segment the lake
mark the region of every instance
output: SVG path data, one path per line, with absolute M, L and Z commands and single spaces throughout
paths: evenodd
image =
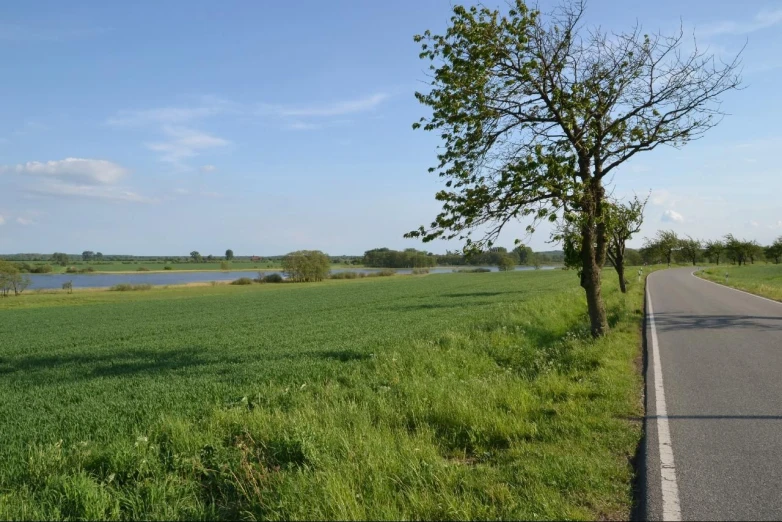
M 113 273 L 91 274 L 29 274 L 32 282 L 30 289 L 60 289 L 65 282 L 72 281 L 74 288 L 89 288 L 108 287 L 123 283 L 159 285 L 177 285 L 200 282 L 223 281 L 231 281 L 243 277 L 257 278 L 259 270 L 247 271 L 222 272 L 218 271 L 167 272 L 120 274 Z M 439 267 L 430 269 L 430 274 L 443 273 L 450 273 L 455 269 L 467 269 L 480 267 Z M 333 269 L 332 273 L 351 271 L 366 273 L 374 272 L 381 269 Z M 396 269 L 397 274 L 410 274 L 413 269 Z M 533 270 L 533 267 L 516 267 L 517 271 Z M 266 270 L 263 274 L 282 273 L 278 271 Z M 497 267 L 482 267 L 497 272 Z M 547 266 L 541 269 L 553 269 L 558 267 Z

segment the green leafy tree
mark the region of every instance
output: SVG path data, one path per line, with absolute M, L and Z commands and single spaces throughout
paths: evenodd
M 672 260 L 674 251 L 678 249 L 680 245 L 680 241 L 675 232 L 671 230 L 665 231 L 659 231 L 655 237 L 651 239 L 645 238 L 644 248 L 652 252 L 654 252 L 670 267 Z
M 203 258 L 199 252 L 197 251 L 193 251 L 189 254 L 193 262 L 199 263 L 203 262 Z
M 86 262 L 92 261 L 95 257 L 95 253 L 92 251 L 84 251 L 82 254 L 82 260 Z
M 234 254 L 233 250 L 229 249 L 227 249 L 225 253 L 225 259 L 228 261 L 232 261 L 234 258 Z
M 95 259 L 98 261 L 102 261 L 104 257 L 104 256 L 101 252 L 97 252 L 95 255 Z
M 739 86 L 738 59 L 723 65 L 698 48 L 685 53 L 683 31 L 673 36 L 644 34 L 639 28 L 610 36 L 598 28 L 583 29 L 583 2 L 570 2 L 546 17 L 517 0 L 507 14 L 481 7 L 456 6 L 444 36 L 425 32 L 414 39 L 421 44 L 420 58 L 431 62 L 431 90 L 415 93 L 418 100 L 432 110 L 431 117 L 424 117 L 413 126 L 437 133 L 444 142 L 432 171 L 446 179 L 445 189 L 435 195 L 444 208 L 431 225 L 405 234 L 428 241 L 459 238 L 465 242 L 465 250 L 479 250 L 494 243 L 507 222 L 532 217 L 531 232 L 537 220 L 556 220 L 558 210 L 580 213 L 582 276 L 593 336 L 603 335 L 608 328 L 599 275 L 605 262 L 608 238 L 602 210 L 606 195 L 604 180 L 627 160 L 662 144 L 680 146 L 700 136 L 718 122 L 720 95 Z M 475 230 L 483 231 L 480 239 L 471 237 Z
M 517 258 L 511 255 L 505 254 L 500 258 L 499 262 L 498 267 L 500 271 L 511 271 L 515 270 L 516 266 Z
M 66 266 L 69 261 L 67 254 L 58 252 L 55 252 L 51 257 L 51 262 L 58 265 L 62 266 Z
M 731 234 L 727 234 L 724 238 L 725 251 L 728 258 L 729 259 L 740 266 L 746 263 L 749 258 L 749 253 L 748 248 L 749 242 L 742 240 L 740 240 Z
M 718 240 L 705 240 L 704 243 L 704 250 L 703 254 L 709 261 L 718 265 L 720 264 L 720 259 L 725 250 L 725 245 L 722 241 Z
M 765 254 L 766 258 L 772 260 L 775 264 L 779 264 L 782 259 L 782 236 L 780 236 L 769 246 L 765 248 Z
M 518 244 L 511 252 L 516 255 L 518 259 L 518 263 L 522 265 L 528 264 L 533 253 L 533 250 L 529 247 L 522 244 Z
M 321 281 L 328 276 L 330 269 L 330 260 L 328 255 L 316 250 L 303 250 L 290 253 L 285 256 L 282 261 L 283 270 L 289 279 L 295 282 L 312 282 Z
M 31 284 L 31 280 L 28 274 L 22 272 L 12 263 L 6 261 L 0 260 L 0 295 L 6 297 L 12 290 L 16 296 L 24 292 Z
M 639 232 L 643 222 L 643 214 L 648 198 L 642 201 L 636 196 L 627 205 L 615 202 L 606 204 L 604 209 L 606 226 L 606 234 L 608 238 L 607 257 L 617 273 L 621 292 L 627 293 L 625 274 L 626 258 L 626 242 L 632 239 L 633 235 Z
M 688 237 L 679 240 L 679 250 L 681 257 L 687 261 L 691 261 L 694 267 L 701 256 L 702 250 L 702 241 Z

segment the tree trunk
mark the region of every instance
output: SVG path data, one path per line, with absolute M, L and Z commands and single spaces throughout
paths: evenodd
M 618 274 L 619 279 L 619 283 L 620 289 L 622 293 L 627 293 L 626 283 L 625 278 L 624 262 L 622 257 L 618 257 L 616 261 L 616 265 L 615 267 Z
M 583 210 L 586 216 L 582 228 L 582 246 L 581 250 L 582 264 L 582 272 L 581 285 L 584 289 L 586 294 L 591 333 L 595 337 L 604 336 L 608 331 L 607 318 L 601 290 L 601 272 L 602 266 L 605 262 L 606 248 L 605 225 L 598 221 L 600 217 L 602 200 L 604 191 L 599 179 L 593 179 L 589 182 L 589 188 L 583 199 Z M 583 170 L 583 162 L 580 166 Z

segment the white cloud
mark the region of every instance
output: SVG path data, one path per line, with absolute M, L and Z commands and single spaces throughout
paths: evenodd
M 753 220 L 752 220 L 747 223 L 747 226 L 752 227 L 754 228 L 759 227 L 759 223 L 757 221 Z
M 172 164 L 181 168 L 187 168 L 183 160 L 194 157 L 206 150 L 228 145 L 230 142 L 224 139 L 199 131 L 185 127 L 178 127 L 167 125 L 163 127 L 163 131 L 169 139 L 163 142 L 148 143 L 147 148 L 154 151 L 162 153 L 161 160 Z
M 35 223 L 31 220 L 23 217 L 16 217 L 16 222 L 21 225 L 26 226 L 34 224 Z
M 681 223 L 684 221 L 684 217 L 679 213 L 673 210 L 669 209 L 664 212 L 661 218 L 662 222 L 672 222 Z
M 707 25 L 698 30 L 697 33 L 702 36 L 733 35 L 739 35 L 751 33 L 760 30 L 770 28 L 782 23 L 782 7 L 771 11 L 761 11 L 750 21 L 724 21 Z
M 131 126 L 144 125 L 153 123 L 164 124 L 180 124 L 192 121 L 192 120 L 218 114 L 219 110 L 215 107 L 165 107 L 145 110 L 131 111 L 119 111 L 117 115 L 107 120 L 107 124 L 118 126 Z
M 4 216 L 0 215 L 0 226 L 1 226 L 5 224 L 5 220 Z
M 67 158 L 62 160 L 42 162 L 33 161 L 13 166 L 0 166 L 0 172 L 13 172 L 24 175 L 42 176 L 62 179 L 77 180 L 83 183 L 96 184 L 110 184 L 115 183 L 121 179 L 127 174 L 127 170 L 116 164 L 106 160 L 75 158 Z
M 50 182 L 30 188 L 30 192 L 45 195 L 107 200 L 132 202 L 139 203 L 155 203 L 157 200 L 143 196 L 135 192 L 123 187 L 84 185 L 78 185 L 59 182 Z
M 286 128 L 290 130 L 316 130 L 322 128 L 322 125 L 318 124 L 297 121 L 286 125 Z
M 207 164 L 202 166 L 201 169 L 202 172 L 213 172 L 216 170 L 216 166 L 211 164 Z
M 317 106 L 296 107 L 277 105 L 262 105 L 259 109 L 259 114 L 264 115 L 273 114 L 278 116 L 287 117 L 322 117 L 339 116 L 372 110 L 388 98 L 388 95 L 384 93 L 378 93 L 367 97 Z

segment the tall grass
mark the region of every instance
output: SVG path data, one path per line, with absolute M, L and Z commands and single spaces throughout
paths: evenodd
M 630 514 L 632 469 L 628 462 L 640 438 L 640 425 L 627 419 L 640 416 L 640 378 L 633 364 L 639 355 L 642 287 L 633 282 L 628 295 L 619 294 L 610 276 L 605 288 L 612 333 L 597 342 L 590 337 L 583 294 L 573 273 L 553 271 L 331 281 L 320 284 L 229 286 L 159 289 L 143 293 L 27 297 L 24 309 L 0 302 L 5 331 L 0 353 L 0 434 L 0 518 L 67 519 L 568 519 L 625 518 Z

